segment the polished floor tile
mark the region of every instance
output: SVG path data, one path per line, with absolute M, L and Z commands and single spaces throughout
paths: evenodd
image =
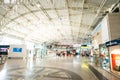
M 81 57 L 61 57 L 51 56 L 53 57 L 48 57 L 41 59 L 37 58 L 33 60 L 34 59 L 7 59 L 6 63 L 1 65 L 0 66 L 0 71 L 1 69 L 0 73 L 1 77 L 0 75 L 0 80 L 91 80 L 89 79 L 94 80 L 98 80 L 94 74 L 89 69 L 87 63 L 87 58 Z

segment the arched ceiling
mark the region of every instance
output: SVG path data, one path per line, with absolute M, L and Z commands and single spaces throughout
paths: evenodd
M 0 2 L 0 33 L 1 35 L 12 36 L 26 40 L 41 42 L 54 42 L 73 43 L 80 43 L 82 39 L 88 38 L 88 36 L 91 32 L 93 29 L 94 24 L 96 23 L 95 21 L 104 16 L 101 15 L 106 11 L 119 0 L 29 0 L 32 2 L 27 2 L 28 0 L 21 0 L 21 2 L 17 0 L 3 0 L 1 1 Z

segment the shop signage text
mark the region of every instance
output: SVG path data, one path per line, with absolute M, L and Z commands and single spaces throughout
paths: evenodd
M 108 47 L 118 45 L 120 44 L 120 39 L 116 39 L 108 42 L 106 42 L 106 46 Z

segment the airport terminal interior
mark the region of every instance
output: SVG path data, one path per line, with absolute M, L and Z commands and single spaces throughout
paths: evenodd
M 0 0 L 0 80 L 120 80 L 120 0 Z

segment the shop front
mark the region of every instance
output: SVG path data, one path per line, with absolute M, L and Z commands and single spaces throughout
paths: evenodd
M 119 39 L 111 40 L 113 41 L 106 42 L 106 45 L 109 49 L 110 63 L 111 71 L 116 74 L 120 76 L 120 37 Z
M 105 44 L 100 44 L 99 46 L 100 58 L 100 66 L 104 69 L 110 71 L 110 62 L 109 58 L 108 47 L 107 48 Z

